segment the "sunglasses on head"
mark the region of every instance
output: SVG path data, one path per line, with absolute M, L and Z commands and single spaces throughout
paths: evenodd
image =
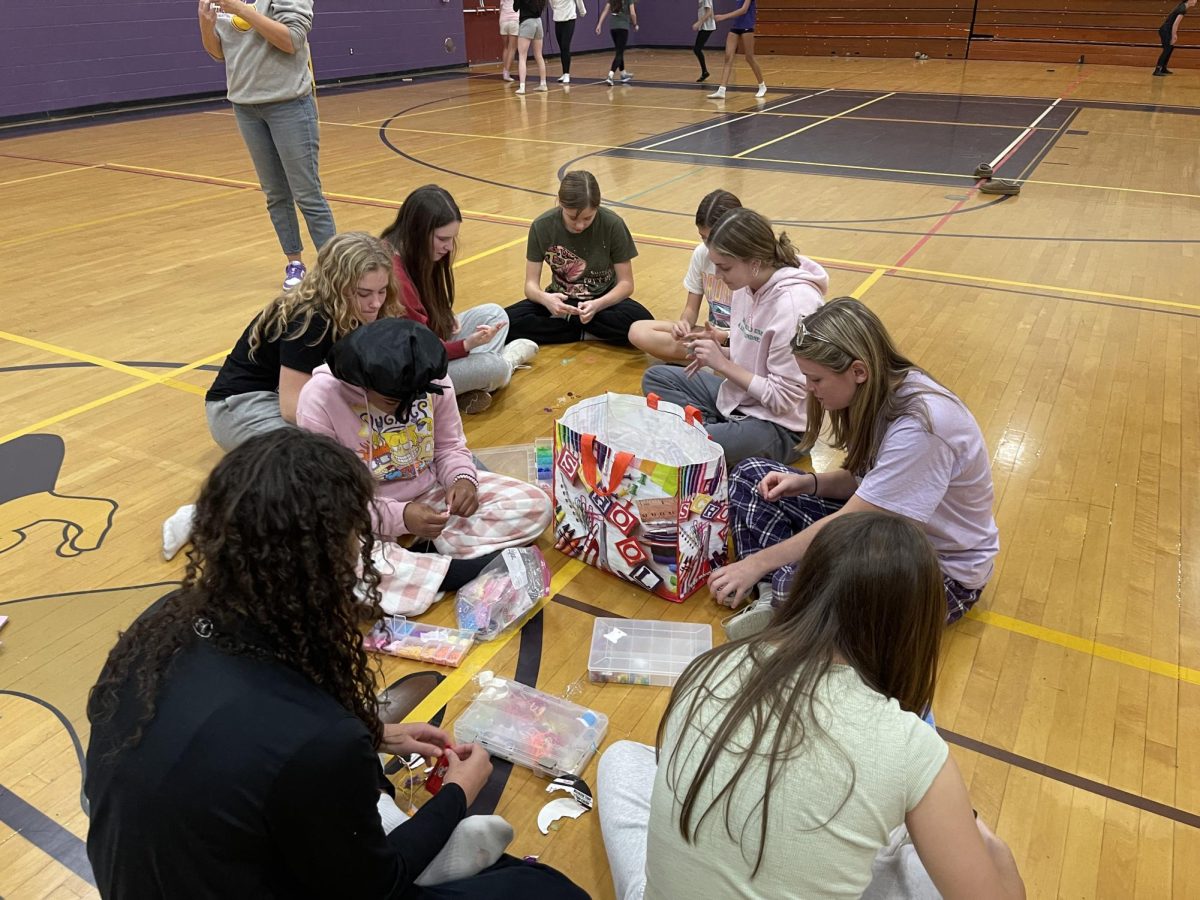
M 798 353 L 805 338 L 830 345 L 844 354 L 846 352 L 834 342 L 818 334 L 807 325 L 805 319 L 802 317 L 798 323 L 795 336 L 792 342 L 792 350 Z

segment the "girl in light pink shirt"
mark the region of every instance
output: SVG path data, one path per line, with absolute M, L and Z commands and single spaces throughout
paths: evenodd
M 297 409 L 297 425 L 327 435 L 356 453 L 377 483 L 372 513 L 373 530 L 385 541 L 410 543 L 407 551 L 393 544 L 386 552 L 395 592 L 384 586 L 384 609 L 392 613 L 402 610 L 388 608 L 391 594 L 408 615 L 423 611 L 440 590 L 454 590 L 475 576 L 498 549 L 532 544 L 548 525 L 552 515 L 550 500 L 541 489 L 509 477 L 478 470 L 466 442 L 442 343 L 427 327 L 406 319 L 394 318 L 364 326 L 333 345 L 325 365 L 318 367 L 301 393 Z

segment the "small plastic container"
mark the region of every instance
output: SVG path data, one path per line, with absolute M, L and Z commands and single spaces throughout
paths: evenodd
M 598 618 L 595 622 L 588 665 L 590 681 L 638 685 L 673 686 L 689 663 L 698 656 L 712 648 L 712 627 L 706 624 L 608 618 Z
M 482 467 L 488 471 L 504 475 L 541 486 L 548 492 L 552 492 L 553 472 L 553 442 L 551 438 L 538 439 L 531 444 L 511 445 L 478 449 L 473 451 L 475 458 Z
M 466 630 L 410 621 L 403 616 L 386 616 L 378 622 L 364 638 L 364 646 L 369 650 L 383 654 L 417 660 L 438 665 L 458 667 L 474 643 L 474 633 Z
M 477 742 L 494 755 L 548 777 L 580 774 L 597 751 L 607 731 L 608 719 L 605 715 L 514 681 L 492 677 L 488 680 L 471 704 L 454 723 L 455 740 L 459 743 Z

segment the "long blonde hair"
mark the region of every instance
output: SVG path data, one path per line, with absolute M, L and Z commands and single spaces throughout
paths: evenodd
M 860 477 L 874 466 L 888 424 L 905 415 L 912 415 L 919 419 L 927 430 L 933 431 L 928 411 L 920 396 L 932 391 L 906 391 L 902 397 L 895 391 L 910 371 L 920 372 L 932 380 L 932 376 L 901 354 L 879 317 L 862 303 L 851 297 L 840 297 L 829 302 L 800 321 L 792 347 L 796 356 L 842 374 L 857 360 L 867 369 L 866 381 L 857 388 L 847 409 L 826 411 L 811 392 L 807 399 L 807 429 L 798 449 L 809 450 L 815 445 L 828 416 L 831 445 L 847 452 L 843 468 Z M 944 396 L 954 396 L 943 388 Z
M 344 232 L 334 236 L 320 249 L 315 263 L 296 289 L 278 294 L 258 315 L 251 328 L 249 340 L 251 359 L 261 345 L 278 341 L 286 335 L 303 335 L 318 313 L 327 320 L 328 326 L 313 342 L 318 343 L 329 333 L 335 341 L 364 323 L 359 319 L 355 294 L 359 280 L 369 273 L 382 270 L 389 273 L 385 301 L 378 314 L 379 318 L 403 315 L 403 309 L 392 265 L 392 252 L 382 241 L 364 232 Z

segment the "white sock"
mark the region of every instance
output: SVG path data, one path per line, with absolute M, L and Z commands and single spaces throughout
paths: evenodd
M 468 817 L 460 821 L 443 848 L 416 880 L 417 885 L 430 886 L 473 876 L 497 862 L 514 837 L 514 829 L 502 817 L 493 815 Z
M 164 559 L 168 561 L 172 560 L 182 547 L 190 541 L 195 513 L 195 505 L 188 504 L 180 507 L 163 524 L 162 533 L 163 545 L 162 550 Z
M 389 794 L 381 792 L 377 805 L 385 835 L 389 833 L 409 819 L 408 815 L 398 808 L 394 800 Z

